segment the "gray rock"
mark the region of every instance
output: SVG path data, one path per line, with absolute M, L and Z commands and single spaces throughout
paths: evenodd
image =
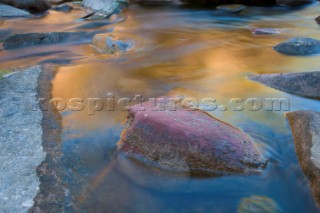
M 20 34 L 16 34 L 9 37 L 4 41 L 3 45 L 5 49 L 11 49 L 24 47 L 38 45 L 44 45 L 55 44 L 70 41 L 76 41 L 86 36 L 86 34 L 81 32 L 53 32 L 49 33 L 36 33 Z
M 241 199 L 241 201 L 239 204 L 237 209 L 237 213 L 278 213 L 282 212 L 281 210 L 275 201 L 270 198 L 263 196 L 252 196 L 250 197 Z
M 0 17 L 31 17 L 31 14 L 28 12 L 8 5 L 4 5 L 0 4 Z
M 28 11 L 32 13 L 38 13 L 47 11 L 51 7 L 48 1 L 46 0 L 0 0 L 0 3 L 10 5 L 17 8 Z
M 259 6 L 269 6 L 279 4 L 277 5 L 284 6 L 298 6 L 312 3 L 316 1 L 317 0 L 200 0 L 181 0 L 179 1 L 190 3 L 206 3 L 219 5 L 232 4 L 254 5 Z
M 108 35 L 102 34 L 98 34 L 96 35 L 95 35 L 92 42 L 94 46 L 95 47 L 100 51 L 107 54 L 114 54 L 118 52 L 122 52 L 126 51 L 130 49 L 131 45 L 130 43 L 117 40 Z
M 274 47 L 275 50 L 283 54 L 289 55 L 293 55 L 302 56 L 309 55 L 320 54 L 320 40 L 315 39 L 311 38 L 292 38 L 285 42 L 281 43 Z
M 42 146 L 42 129 L 41 125 L 42 117 L 42 113 L 38 105 L 37 98 L 38 77 L 45 67 L 35 66 L 16 73 L 5 78 L 0 79 L 0 169 L 0 212 L 27 212 L 29 208 L 33 206 L 33 199 L 37 194 L 40 183 L 36 171 L 38 165 L 44 160 L 46 155 Z
M 294 139 L 295 147 L 299 161 L 300 165 L 306 176 L 309 178 L 311 187 L 315 198 L 320 206 L 320 112 L 308 111 L 298 111 L 296 112 L 291 112 L 286 115 L 290 125 Z
M 56 6 L 51 9 L 57 11 L 61 12 L 65 12 L 67 13 L 72 11 L 73 9 L 73 7 L 68 4 L 63 4 Z
M 286 92 L 291 93 L 310 98 L 320 99 L 320 72 L 304 72 L 300 73 L 296 73 L 278 74 L 272 74 L 258 75 L 249 77 L 250 80 L 256 81 L 266 85 L 273 88 L 281 90 Z
M 89 8 L 96 12 L 99 12 L 107 16 L 111 15 L 112 14 L 117 11 L 121 7 L 122 3 L 126 2 L 126 0 L 121 1 L 119 0 L 83 0 L 83 5 L 84 7 Z

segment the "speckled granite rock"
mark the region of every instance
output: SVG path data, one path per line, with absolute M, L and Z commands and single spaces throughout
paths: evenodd
M 36 171 L 37 167 L 45 158 L 45 153 L 42 146 L 42 129 L 41 125 L 42 117 L 42 113 L 37 102 L 37 96 L 38 78 L 45 66 L 36 66 L 18 72 L 5 78 L 0 79 L 0 171 L 0 212 L 26 212 L 33 204 L 33 199 L 37 194 L 40 183 Z
M 283 54 L 289 55 L 302 56 L 320 54 L 320 40 L 315 39 L 311 38 L 291 38 L 289 40 L 279 44 L 274 47 L 275 50 Z
M 145 111 L 141 111 L 141 105 L 136 105 L 130 108 L 127 122 L 127 126 L 123 133 L 121 140 L 118 144 L 118 151 L 125 154 L 130 157 L 148 162 L 164 169 L 182 172 L 218 172 L 243 173 L 247 174 L 260 173 L 266 164 L 266 160 L 259 152 L 251 138 L 240 130 L 211 116 L 204 112 L 197 110 L 192 110 L 182 107 L 173 112 L 169 109 L 161 110 L 157 110 L 150 101 L 143 104 Z
M 300 164 L 305 174 L 310 181 L 310 183 L 314 196 L 320 206 L 320 112 L 308 111 L 297 111 L 289 113 L 286 115 L 290 125 L 294 139 L 295 147 Z
M 297 73 L 277 74 L 273 74 L 257 75 L 249 77 L 251 80 L 259 82 L 273 88 L 281 90 L 286 92 L 291 93 L 310 98 L 320 99 L 320 72 L 303 72 L 301 73 Z
M 102 13 L 105 15 L 110 15 L 114 13 L 115 11 L 119 10 L 122 4 L 126 2 L 126 0 L 83 0 L 83 5 L 84 7 L 92 9 L 94 11 Z

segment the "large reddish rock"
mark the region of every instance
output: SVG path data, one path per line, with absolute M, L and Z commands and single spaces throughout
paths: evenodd
M 291 128 L 297 154 L 301 167 L 307 177 L 310 181 L 311 188 L 313 192 L 314 196 L 320 206 L 320 112 L 308 111 L 297 111 L 295 112 L 287 113 L 287 118 L 289 122 Z
M 127 124 L 120 141 L 117 146 L 119 153 L 146 162 L 150 163 L 154 166 L 173 171 L 193 173 L 204 172 L 214 173 L 218 172 L 243 173 L 247 174 L 260 173 L 265 166 L 267 161 L 260 153 L 251 138 L 240 130 L 211 116 L 205 112 L 184 107 L 179 107 L 174 111 L 166 105 L 164 110 L 154 106 L 155 104 L 151 101 L 142 103 L 144 105 L 136 105 L 130 108 L 127 119 Z

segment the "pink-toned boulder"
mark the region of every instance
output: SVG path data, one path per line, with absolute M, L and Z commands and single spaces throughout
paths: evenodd
M 180 107 L 175 110 L 167 105 L 168 100 L 165 109 L 156 107 L 153 101 L 149 101 L 142 104 L 131 107 L 128 114 L 126 128 L 123 133 L 120 141 L 117 146 L 119 153 L 146 162 L 163 169 L 180 172 L 186 172 L 191 174 L 200 172 L 219 173 L 243 173 L 247 174 L 260 173 L 266 165 L 267 161 L 260 153 L 251 138 L 240 130 L 211 116 L 205 112 L 184 107 Z

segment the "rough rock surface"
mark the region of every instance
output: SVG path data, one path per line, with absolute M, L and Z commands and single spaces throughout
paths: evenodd
M 48 1 L 46 0 L 0 0 L 0 3 L 10 5 L 17 8 L 24 10 L 26 10 L 32 13 L 36 13 L 43 12 L 47 11 L 51 7 Z
M 42 66 L 36 66 L 16 73 L 5 78 L 0 79 L 0 169 L 0 212 L 26 212 L 33 204 L 33 199 L 36 195 L 39 189 L 39 180 L 36 173 L 37 166 L 45 159 L 45 154 L 42 147 L 42 126 L 41 128 L 42 113 L 37 103 L 37 80 L 42 70 Z
M 4 5 L 0 4 L 0 17 L 31 17 L 31 14 L 28 12 L 8 5 Z
M 102 52 L 108 54 L 114 54 L 118 52 L 121 52 L 129 50 L 131 45 L 129 43 L 118 40 L 115 39 L 108 35 L 102 34 L 99 34 L 95 35 L 92 42 L 95 47 Z
M 3 45 L 5 49 L 11 49 L 24 47 L 36 45 L 45 45 L 61 43 L 69 41 L 77 41 L 82 39 L 88 35 L 86 33 L 78 32 L 51 32 L 49 33 L 36 33 L 20 34 L 16 34 L 9 37 L 4 41 Z
M 283 54 L 289 55 L 293 55 L 302 56 L 309 55 L 320 54 L 320 40 L 315 39 L 311 38 L 293 38 L 281 43 L 274 47 L 275 50 Z
M 2 42 L 10 35 L 11 31 L 12 30 L 6 29 L 0 29 L 0 42 Z
M 121 140 L 117 146 L 119 153 L 123 153 L 127 156 L 153 164 L 158 167 L 171 171 L 184 172 L 189 173 L 198 172 L 213 173 L 218 172 L 243 173 L 247 174 L 254 173 L 259 173 L 266 166 L 266 159 L 262 157 L 251 138 L 240 130 L 211 116 L 204 112 L 183 107 L 173 111 L 167 108 L 164 110 L 154 107 L 152 101 L 142 103 L 145 111 L 141 111 L 141 105 L 136 105 L 130 108 L 127 120 L 127 126 L 123 133 Z
M 249 77 L 251 80 L 259 82 L 273 88 L 281 90 L 286 92 L 291 93 L 310 98 L 320 99 L 320 72 L 303 72 L 301 73 L 297 73 L 277 74 L 273 74 L 257 75 Z
M 278 213 L 282 212 L 281 210 L 275 201 L 270 198 L 263 196 L 252 196 L 250 197 L 241 199 L 241 201 L 238 206 L 237 213 Z
M 308 111 L 297 111 L 295 112 L 287 113 L 287 118 L 289 122 L 292 132 L 294 140 L 296 152 L 302 169 L 307 177 L 310 181 L 311 186 L 314 196 L 320 206 L 320 112 Z
M 93 11 L 97 11 L 102 13 L 106 15 L 110 15 L 112 14 L 120 8 L 121 2 L 121 0 L 83 0 L 83 5 L 84 7 L 92 9 Z M 123 2 L 125 2 L 125 0 L 122 1 Z

